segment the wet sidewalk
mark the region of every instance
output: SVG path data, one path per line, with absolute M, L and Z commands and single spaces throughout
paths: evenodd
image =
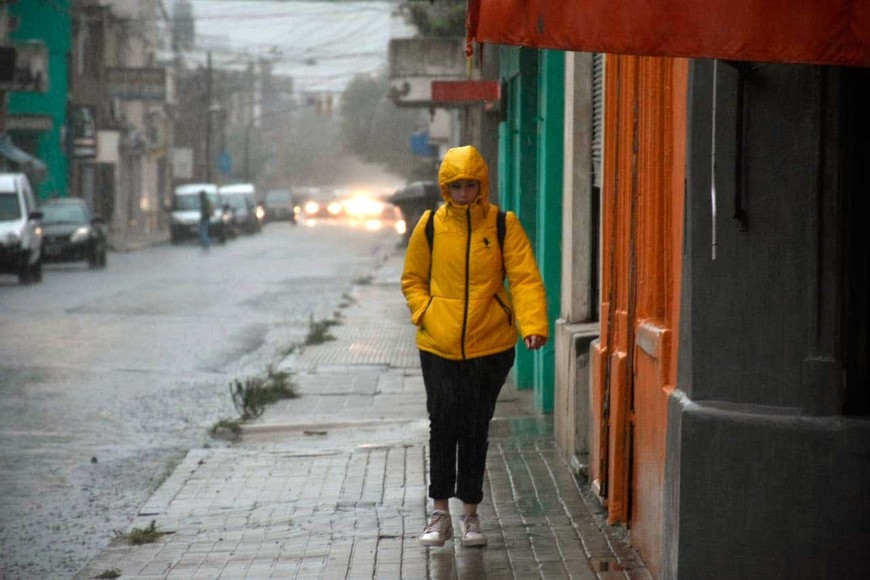
M 416 543 L 427 516 L 427 426 L 424 391 L 412 331 L 399 287 L 401 256 L 396 254 L 375 271 L 372 283 L 357 287 L 339 325 L 329 328 L 336 340 L 307 347 L 283 360 L 282 368 L 292 371 L 302 397 L 270 405 L 262 417 L 244 426 L 242 441 L 226 449 L 194 449 L 142 508 L 127 531 L 155 524 L 163 535 L 154 543 L 132 546 L 117 540 L 77 574 L 77 578 L 92 578 L 114 572 L 125 578 L 439 578 L 449 579 L 506 578 L 650 578 L 646 568 L 626 541 L 623 530 L 606 525 L 603 511 L 582 482 L 575 479 L 552 442 L 552 417 L 534 412 L 530 393 L 517 391 L 510 383 L 503 389 L 492 425 L 481 520 L 490 542 L 487 548 L 462 548 L 456 540 L 440 548 L 422 548 Z M 459 500 L 451 500 L 451 511 L 457 522 L 462 509 Z

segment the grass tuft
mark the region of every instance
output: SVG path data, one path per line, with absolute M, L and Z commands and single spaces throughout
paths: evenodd
M 210 428 L 209 433 L 213 438 L 231 441 L 238 441 L 241 436 L 241 427 L 239 419 L 229 419 L 223 418 L 218 421 Z
M 306 346 L 322 344 L 328 341 L 335 340 L 335 337 L 328 332 L 328 328 L 339 323 L 335 320 L 323 320 L 315 321 L 312 316 L 309 321 L 309 331 L 304 343 Z
M 152 520 L 149 526 L 145 528 L 133 528 L 128 534 L 117 534 L 131 545 L 141 545 L 155 542 L 168 532 L 161 532 L 156 529 L 156 520 Z
M 237 379 L 230 383 L 230 391 L 234 405 L 242 420 L 246 420 L 258 417 L 264 412 L 265 406 L 283 399 L 291 399 L 299 396 L 291 377 L 290 373 L 275 369 L 272 365 L 268 365 L 265 375 L 250 377 L 243 380 Z

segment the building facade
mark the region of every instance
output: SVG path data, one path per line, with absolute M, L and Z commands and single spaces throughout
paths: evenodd
M 5 127 L 13 142 L 23 150 L 45 164 L 45 170 L 36 181 L 36 190 L 40 199 L 68 196 L 68 113 L 67 109 L 68 75 L 68 61 L 71 48 L 71 0 L 60 0 L 51 4 L 39 2 L 16 2 L 7 7 L 8 14 L 15 20 L 8 37 L 14 42 L 37 41 L 44 43 L 48 52 L 47 70 L 48 86 L 46 92 L 12 92 L 8 94 Z
M 593 26 L 613 15 L 605 4 L 591 1 L 582 15 L 563 3 L 470 1 L 471 37 L 522 48 L 502 49 L 518 54 L 514 68 L 502 58 L 508 105 L 499 178 L 507 185 L 526 177 L 514 207 L 539 217 L 551 187 L 539 173 L 547 171 L 546 118 L 564 115 L 560 244 L 539 232 L 556 220 L 535 220 L 536 250 L 545 269 L 548 252 L 562 252 L 560 319 L 556 322 L 555 385 L 532 385 L 553 390 L 557 441 L 607 507 L 609 523 L 624 526 L 656 578 L 850 577 L 860 575 L 870 538 L 867 534 L 870 433 L 870 391 L 867 233 L 859 224 L 868 179 L 866 102 L 870 88 L 870 39 L 853 31 L 870 29 L 870 11 L 853 6 L 848 26 L 831 21 L 836 2 L 814 0 L 804 7 L 814 17 L 795 19 L 772 3 L 756 2 L 750 12 L 731 5 L 723 15 L 681 1 L 665 22 L 644 5 L 611 27 Z M 555 45 L 565 51 L 563 104 L 544 91 L 558 88 L 547 79 L 560 74 L 548 54 Z M 774 17 L 789 34 L 769 36 L 765 23 Z M 600 231 L 589 241 L 596 207 L 600 207 Z M 831 30 L 844 31 L 834 47 L 829 44 Z M 584 307 L 591 297 L 601 323 Z

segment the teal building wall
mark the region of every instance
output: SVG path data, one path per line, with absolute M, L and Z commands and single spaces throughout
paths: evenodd
M 67 151 L 65 142 L 67 119 L 68 66 L 72 35 L 71 26 L 71 0 L 52 0 L 51 2 L 33 1 L 20 1 L 9 6 L 9 13 L 17 17 L 19 24 L 18 28 L 10 34 L 12 41 L 40 40 L 47 45 L 49 56 L 49 89 L 46 93 L 24 92 L 9 92 L 7 110 L 9 115 L 35 115 L 49 117 L 52 121 L 51 130 L 46 132 L 12 132 L 14 142 L 47 164 L 47 177 L 35 187 L 40 198 L 68 195 L 68 179 L 69 171 Z
M 501 139 L 499 171 L 499 182 L 502 204 L 505 210 L 513 211 L 519 219 L 533 244 L 536 240 L 537 214 L 535 190 L 537 186 L 537 165 L 536 161 L 537 141 L 536 119 L 538 112 L 538 88 L 537 77 L 538 59 L 537 50 L 518 47 L 501 47 L 499 59 L 501 71 L 500 76 L 507 95 L 507 108 L 500 132 Z M 521 346 L 517 350 L 514 378 L 518 389 L 534 389 L 534 355 Z
M 562 203 L 564 146 L 565 52 L 544 50 L 539 53 L 539 80 L 538 168 L 536 249 L 538 262 L 547 292 L 547 309 L 551 335 L 550 339 L 545 347 L 534 353 L 534 383 L 536 407 L 548 412 L 553 410 L 555 384 L 555 321 L 559 318 L 561 310 L 561 285 Z
M 498 170 L 498 180 L 503 207 L 516 213 L 534 246 L 539 267 L 547 287 L 548 308 L 551 330 L 560 310 L 562 182 L 564 107 L 564 54 L 560 51 L 543 51 L 521 47 L 500 47 L 500 78 L 507 96 L 504 120 L 500 127 L 500 162 Z M 552 412 L 555 374 L 554 343 L 553 339 L 545 348 L 533 353 L 521 346 L 517 350 L 517 359 L 514 371 L 515 381 L 519 389 L 535 389 L 535 405 L 542 411 Z

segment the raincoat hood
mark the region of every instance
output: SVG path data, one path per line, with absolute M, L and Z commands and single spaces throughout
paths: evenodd
M 453 202 L 448 185 L 452 182 L 459 180 L 476 180 L 480 182 L 480 194 L 473 203 L 488 204 L 490 187 L 488 167 L 482 156 L 476 148 L 470 145 L 460 147 L 450 148 L 445 155 L 440 166 L 438 177 L 441 194 L 445 202 Z

